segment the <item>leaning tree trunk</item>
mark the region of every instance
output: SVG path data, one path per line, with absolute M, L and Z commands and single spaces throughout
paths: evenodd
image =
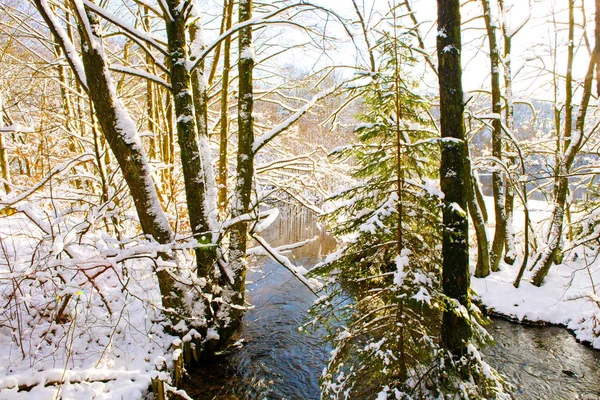
M 248 213 L 250 209 L 250 205 L 254 167 L 254 155 L 252 147 L 254 138 L 253 101 L 253 78 L 254 56 L 252 38 L 252 27 L 247 27 L 239 31 L 239 59 L 238 63 L 239 85 L 238 116 L 238 145 L 236 178 L 232 208 L 232 218 L 236 218 Z M 229 262 L 234 278 L 233 292 L 229 301 L 237 307 L 232 309 L 231 315 L 232 321 L 239 324 L 242 314 L 240 309 L 244 306 L 245 296 L 246 254 L 247 245 L 248 222 L 240 221 L 232 227 L 230 238 Z M 239 8 L 239 23 L 243 23 L 252 17 L 252 0 L 240 1 Z
M 461 62 L 461 31 L 460 0 L 438 0 L 438 30 L 437 41 L 438 67 L 442 143 L 440 176 L 441 188 L 444 193 L 442 254 L 443 282 L 443 292 L 453 301 L 457 301 L 468 310 L 470 309 L 469 284 L 468 224 L 467 205 L 467 185 L 471 184 L 467 167 L 467 148 L 463 115 L 464 111 Z M 453 355 L 459 357 L 466 354 L 468 341 L 471 337 L 471 323 L 452 304 L 444 311 L 441 332 L 443 346 Z
M 499 6 L 503 13 L 502 24 L 502 29 L 504 40 L 504 73 L 505 95 L 505 116 L 506 126 L 509 132 L 514 133 L 514 110 L 512 86 L 512 63 L 511 59 L 512 39 L 512 33 L 509 33 L 507 28 L 503 0 L 499 0 Z M 512 265 L 515 261 L 516 254 L 515 245 L 514 220 L 514 208 L 515 190 L 518 190 L 508 178 L 507 180 L 505 205 L 506 217 L 507 233 L 505 245 L 505 254 L 504 261 L 508 264 Z M 516 157 L 510 157 L 510 165 L 516 165 Z
M 577 117 L 574 135 L 571 135 L 570 123 L 572 119 L 572 94 L 570 94 L 572 77 L 571 70 L 573 59 L 573 54 L 574 8 L 574 0 L 569 0 L 569 44 L 567 82 L 567 102 L 566 106 L 564 154 L 557 161 L 557 169 L 555 181 L 555 202 L 549 229 L 547 246 L 539 260 L 539 268 L 532 279 L 532 283 L 537 286 L 541 285 L 550 268 L 560 251 L 560 243 L 562 236 L 565 211 L 567 204 L 567 197 L 569 189 L 569 181 L 568 176 L 575 158 L 581 147 L 585 132 L 585 118 L 591 95 L 593 75 L 600 52 L 600 0 L 596 0 L 595 29 L 595 45 L 584 81 L 582 98 Z
M 492 136 L 492 155 L 497 163 L 501 162 L 502 158 L 502 126 L 500 116 L 502 110 L 500 86 L 500 57 L 495 25 L 492 22 L 492 18 L 489 0 L 482 0 L 485 21 L 490 51 L 491 81 L 492 95 L 492 113 L 494 114 Z M 491 267 L 492 271 L 498 271 L 507 236 L 507 223 L 505 209 L 505 199 L 503 183 L 503 178 L 500 166 L 498 165 L 493 169 L 492 176 L 492 181 L 494 200 L 495 222 L 495 230 L 491 252 Z
M 108 65 L 99 33 L 100 25 L 92 14 L 82 15 L 77 12 L 80 25 L 87 24 L 92 28 L 88 31 L 81 30 L 82 46 L 82 58 L 88 93 L 93 102 L 99 124 L 119 165 L 132 197 L 144 233 L 153 237 L 158 243 L 165 244 L 172 242 L 174 235 L 167 218 L 160 204 L 155 188 L 149 164 L 135 124 L 117 97 L 116 90 L 109 72 Z M 164 268 L 156 271 L 160 289 L 163 307 L 167 310 L 172 322 L 176 323 L 189 313 L 183 301 L 183 292 L 177 285 L 172 275 Z M 46 16 L 40 0 L 36 0 L 36 4 L 44 16 Z M 163 258 L 170 258 L 163 254 Z
M 532 279 L 532 283 L 539 287 L 548 273 L 553 262 L 556 258 L 560 250 L 560 241 L 562 236 L 565 210 L 567 203 L 567 196 L 569 188 L 569 181 L 568 177 L 575 158 L 579 151 L 584 140 L 585 128 L 585 119 L 591 95 L 594 71 L 596 67 L 597 62 L 600 57 L 600 0 L 596 0 L 596 20 L 595 45 L 584 81 L 583 91 L 581 103 L 578 111 L 574 135 L 565 137 L 565 153 L 558 165 L 557 179 L 555 193 L 555 203 L 551 219 L 548 235 L 549 238 L 547 247 L 542 254 L 539 263 L 539 268 Z

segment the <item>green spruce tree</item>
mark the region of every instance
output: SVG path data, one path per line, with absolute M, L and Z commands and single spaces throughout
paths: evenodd
M 355 88 L 364 100 L 364 112 L 357 117 L 362 123 L 356 127 L 357 141 L 333 151 L 332 157 L 354 165 L 351 175 L 356 183 L 329 199 L 333 205 L 329 220 L 335 235 L 343 239 L 344 246 L 313 271 L 322 275 L 336 275 L 328 287 L 328 292 L 318 300 L 312 310 L 318 320 L 328 322 L 329 334 L 335 348 L 321 379 L 322 398 L 384 398 L 432 398 L 447 394 L 457 395 L 461 398 L 504 398 L 502 380 L 482 359 L 473 346 L 472 355 L 457 363 L 443 348 L 440 341 L 441 318 L 443 311 L 454 304 L 442 293 L 441 274 L 441 208 L 443 195 L 438 186 L 440 157 L 439 140 L 431 114 L 432 104 L 419 94 L 418 81 L 410 78 L 419 54 L 411 45 L 414 30 L 399 25 L 400 8 L 393 8 L 373 50 L 379 69 L 361 76 L 357 81 L 367 83 Z M 478 318 L 473 325 L 480 327 Z M 478 330 L 484 336 L 485 330 Z

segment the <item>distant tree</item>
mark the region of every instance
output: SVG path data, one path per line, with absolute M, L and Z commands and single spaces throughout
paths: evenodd
M 574 11 L 575 5 L 573 0 L 569 0 L 569 40 L 567 57 L 566 94 L 564 134 L 558 138 L 556 152 L 556 164 L 554 178 L 554 204 L 547 235 L 547 246 L 539 253 L 534 266 L 538 268 L 532 279 L 532 283 L 537 286 L 541 286 L 553 262 L 558 261 L 559 254 L 564 232 L 564 218 L 569 205 L 567 197 L 569 192 L 569 177 L 575 160 L 584 143 L 588 140 L 589 133 L 586 129 L 585 120 L 592 92 L 593 77 L 600 55 L 600 1 L 596 0 L 595 27 L 595 45 L 589 61 L 587 72 L 584 79 L 582 96 L 575 123 L 575 127 L 573 131 L 572 122 L 573 107 L 572 102 L 573 90 L 572 86 L 573 82 L 572 71 L 574 46 L 573 41 L 575 28 Z
M 492 123 L 493 128 L 492 133 L 492 155 L 498 164 L 502 162 L 502 139 L 503 135 L 501 118 L 502 106 L 500 79 L 501 70 L 500 49 L 497 34 L 497 16 L 492 15 L 490 0 L 482 0 L 490 54 L 490 64 L 492 112 L 494 116 Z M 492 271 L 498 271 L 507 238 L 507 222 L 505 206 L 505 195 L 503 173 L 501 166 L 495 164 L 492 173 L 492 181 L 494 200 L 495 224 L 495 231 L 492 245 L 490 258 Z

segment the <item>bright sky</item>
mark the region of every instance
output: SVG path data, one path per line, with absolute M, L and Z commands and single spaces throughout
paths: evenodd
M 527 24 L 514 36 L 512 57 L 515 97 L 552 100 L 553 94 L 549 72 L 555 71 L 564 76 L 566 71 L 567 13 L 568 0 L 504 0 L 510 10 L 506 15 L 509 28 L 513 29 L 529 18 Z M 466 2 L 462 9 L 463 29 L 463 85 L 466 92 L 489 87 L 489 50 L 482 18 L 478 18 L 482 13 L 480 0 Z M 289 65 L 305 70 L 332 63 L 354 65 L 358 57 L 363 57 L 362 64 L 366 63 L 364 54 L 359 54 L 339 23 L 331 18 L 327 22 L 327 33 L 342 39 L 342 43 L 330 44 L 325 51 L 313 48 L 308 50 L 295 50 L 279 57 L 279 63 Z M 435 55 L 435 40 L 437 11 L 435 0 L 410 0 L 417 19 L 421 23 L 420 30 L 430 54 Z M 369 26 L 373 26 L 389 8 L 394 0 L 356 0 L 362 10 Z M 576 57 L 574 65 L 574 78 L 582 80 L 590 57 L 580 27 L 576 33 Z M 270 35 L 277 31 L 280 44 L 299 43 L 307 38 L 300 29 L 281 26 L 269 26 L 269 31 L 257 35 Z M 351 0 L 313 0 L 317 4 L 329 8 L 344 18 L 355 19 L 356 15 Z M 583 1 L 589 40 L 593 41 L 593 22 L 594 0 L 576 0 L 576 21 L 581 24 L 584 20 L 581 5 Z M 355 42 L 364 53 L 364 43 L 357 25 L 351 27 L 355 35 Z M 214 10 L 220 11 L 222 0 L 200 0 Z M 308 22 L 324 24 L 325 19 L 313 15 L 314 20 Z M 556 42 L 560 45 L 555 63 L 553 54 Z M 497 0 L 491 0 L 493 9 L 497 9 Z M 435 84 L 435 79 L 429 78 L 428 84 Z M 556 15 L 553 22 L 553 10 Z M 209 32 L 208 40 L 213 36 Z M 564 94 L 562 89 L 559 98 Z

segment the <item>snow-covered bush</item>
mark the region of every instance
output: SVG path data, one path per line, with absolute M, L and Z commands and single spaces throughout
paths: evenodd
M 28 201 L 5 209 L 0 221 L 0 367 L 0 398 L 58 398 L 139 398 L 147 393 L 151 380 L 159 376 L 169 382 L 168 373 L 158 373 L 156 363 L 173 363 L 173 336 L 164 330 L 167 323 L 155 274 L 156 269 L 178 270 L 177 277 L 194 277 L 191 270 L 187 275 L 181 266 L 193 264 L 182 262 L 178 267 L 163 260 L 158 254 L 165 253 L 189 258 L 186 241 L 179 241 L 170 246 L 161 246 L 137 233 L 137 222 L 118 210 L 113 201 L 96 207 L 85 202 L 54 199 L 45 193 Z

